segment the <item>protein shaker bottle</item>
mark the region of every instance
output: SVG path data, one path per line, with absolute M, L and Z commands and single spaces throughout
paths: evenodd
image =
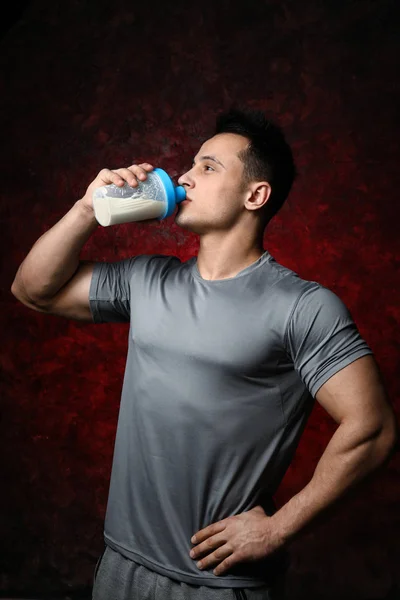
M 148 173 L 146 182 L 138 182 L 138 186 L 134 188 L 125 183 L 122 187 L 112 184 L 100 187 L 93 191 L 93 204 L 95 216 L 98 222 L 103 226 L 153 219 L 161 220 L 172 215 L 178 203 L 186 199 L 186 192 L 183 186 L 175 186 L 172 180 L 166 172 L 160 168 L 156 168 Z

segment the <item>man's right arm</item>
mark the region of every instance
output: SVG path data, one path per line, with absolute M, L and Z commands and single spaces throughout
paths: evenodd
M 13 283 L 11 290 L 15 297 L 27 307 L 37 311 L 89 322 L 93 321 L 89 305 L 89 290 L 93 269 L 93 262 L 86 262 L 80 261 L 79 256 L 84 245 L 98 225 L 93 213 L 78 200 L 66 215 L 49 230 L 39 238 L 19 268 Z
M 13 295 L 26 306 L 37 311 L 82 321 L 93 322 L 89 301 L 89 291 L 95 262 L 80 261 L 81 250 L 98 225 L 93 209 L 92 196 L 94 189 L 112 183 L 121 186 L 126 182 L 133 187 L 138 186 L 138 179 L 145 180 L 153 167 L 147 163 L 113 171 L 104 168 L 89 186 L 84 197 L 76 202 L 66 215 L 49 230 L 38 239 L 19 268 L 11 288 Z

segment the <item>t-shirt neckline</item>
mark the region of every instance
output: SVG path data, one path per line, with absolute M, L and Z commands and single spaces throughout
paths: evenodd
M 254 262 L 249 265 L 234 276 L 233 277 L 216 280 L 208 280 L 203 278 L 200 273 L 198 268 L 197 261 L 197 257 L 194 257 L 191 271 L 194 277 L 204 283 L 210 284 L 228 282 L 239 278 L 252 272 L 266 262 L 272 257 L 266 249 L 263 254 Z

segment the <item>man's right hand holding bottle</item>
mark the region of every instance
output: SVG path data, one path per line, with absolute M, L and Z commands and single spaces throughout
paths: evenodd
M 121 187 L 126 183 L 132 187 L 136 187 L 141 182 L 145 181 L 149 172 L 151 172 L 154 168 L 150 163 L 143 163 L 139 165 L 135 164 L 127 168 L 122 168 L 114 170 L 106 169 L 102 169 L 97 176 L 88 187 L 85 194 L 80 202 L 84 207 L 94 212 L 93 203 L 93 194 L 94 190 L 105 185 L 114 184 Z

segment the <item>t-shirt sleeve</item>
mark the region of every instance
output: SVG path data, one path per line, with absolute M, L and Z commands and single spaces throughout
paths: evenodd
M 286 331 L 286 347 L 293 361 L 295 369 L 313 397 L 324 383 L 337 372 L 364 355 L 373 353 L 360 334 L 345 304 L 330 290 L 316 283 L 312 283 L 310 287 L 300 295 L 292 311 Z
M 103 262 L 95 263 L 92 276 L 89 292 L 89 303 L 91 312 L 95 323 L 120 322 L 126 322 L 130 321 L 130 307 L 132 280 L 132 276 L 136 261 L 138 257 L 134 257 L 115 262 Z

